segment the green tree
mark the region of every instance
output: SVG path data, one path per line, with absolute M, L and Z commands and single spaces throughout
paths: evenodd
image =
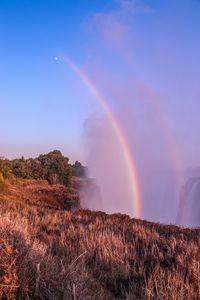
M 48 180 L 50 184 L 58 183 L 62 184 L 66 186 L 70 186 L 71 182 L 72 172 L 72 168 L 67 157 L 63 156 L 59 150 L 56 150 L 40 156 L 34 159 L 33 158 L 27 159 L 23 157 L 20 159 L 16 159 L 9 162 L 9 163 L 14 175 L 17 177 L 27 179 L 43 179 Z
M 87 168 L 82 165 L 79 161 L 76 161 L 75 164 L 72 165 L 72 175 L 78 177 L 86 177 L 87 169 Z
M 55 150 L 45 155 L 39 155 L 38 160 L 41 164 L 44 173 L 43 174 L 44 178 L 48 180 L 51 183 L 60 183 L 64 185 L 68 186 L 71 184 L 71 180 L 72 172 L 71 167 L 69 164 L 69 160 L 68 158 L 63 156 L 61 152 L 59 150 Z
M 17 177 L 30 179 L 31 177 L 31 169 L 28 165 L 27 159 L 26 161 L 23 157 L 20 159 L 16 159 L 12 161 L 12 169 L 15 176 Z

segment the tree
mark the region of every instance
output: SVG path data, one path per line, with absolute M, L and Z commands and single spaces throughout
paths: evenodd
M 34 159 L 33 158 L 27 159 L 23 157 L 20 159 L 16 159 L 12 161 L 7 161 L 10 167 L 16 177 L 27 179 L 41 179 L 48 180 L 52 184 L 58 183 L 62 184 L 66 186 L 70 186 L 71 182 L 72 172 L 72 168 L 67 157 L 63 156 L 59 150 L 56 150 L 40 156 Z
M 87 169 L 87 168 L 83 166 L 80 162 L 76 161 L 74 165 L 72 165 L 72 175 L 78 177 L 86 177 Z
M 30 179 L 31 177 L 31 170 L 29 166 L 28 165 L 27 160 L 26 160 L 22 158 L 23 159 L 16 159 L 12 161 L 12 170 L 15 176 L 17 177 Z
M 71 167 L 69 164 L 69 160 L 68 158 L 63 156 L 61 152 L 59 150 L 55 150 L 45 155 L 41 155 L 38 157 L 38 161 L 40 162 L 43 169 L 44 174 L 44 178 L 48 180 L 51 183 L 60 183 L 64 185 L 68 186 L 71 184 L 71 180 L 72 172 Z

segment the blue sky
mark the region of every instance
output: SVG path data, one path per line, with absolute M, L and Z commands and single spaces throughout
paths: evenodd
M 117 1 L 87 0 L 83 1 L 27 0 L 0 0 L 0 99 L 1 111 L 0 126 L 1 130 L 0 143 L 1 147 L 0 154 L 8 157 L 37 155 L 42 152 L 46 152 L 56 148 L 60 149 L 73 160 L 78 159 L 83 159 L 83 125 L 88 116 L 97 112 L 103 113 L 96 103 L 92 101 L 92 95 L 76 76 L 62 60 L 62 56 L 67 55 L 73 58 L 76 63 L 87 71 L 104 94 L 108 95 L 114 110 L 119 113 L 121 106 L 130 107 L 137 116 L 144 107 L 138 109 L 138 104 L 125 97 L 119 98 L 114 96 L 120 85 L 127 85 L 131 80 L 143 82 L 158 95 L 158 101 L 162 111 L 167 125 L 177 143 L 176 147 L 180 153 L 182 159 L 187 161 L 186 165 L 198 163 L 200 139 L 196 133 L 199 127 L 200 95 L 199 81 L 200 71 L 200 2 L 196 0 L 137 1 L 121 0 Z M 131 96 L 138 97 L 138 85 Z M 137 128 L 145 128 L 145 121 Z M 129 86 L 126 91 L 129 95 Z

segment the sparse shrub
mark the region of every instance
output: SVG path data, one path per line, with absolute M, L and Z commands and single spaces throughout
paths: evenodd
M 2 191 L 6 184 L 13 176 L 13 174 L 11 168 L 9 166 L 8 161 L 0 160 L 0 191 Z
M 4 178 L 2 173 L 0 171 L 0 191 L 3 189 L 5 182 Z

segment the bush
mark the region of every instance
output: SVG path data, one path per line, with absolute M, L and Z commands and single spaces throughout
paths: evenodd
M 0 171 L 0 189 L 1 191 L 4 186 L 4 183 L 5 181 L 2 173 Z
M 11 179 L 13 176 L 13 174 L 11 168 L 10 169 L 9 164 L 7 160 L 0 160 L 0 189 L 1 191 L 4 187 L 7 181 Z

